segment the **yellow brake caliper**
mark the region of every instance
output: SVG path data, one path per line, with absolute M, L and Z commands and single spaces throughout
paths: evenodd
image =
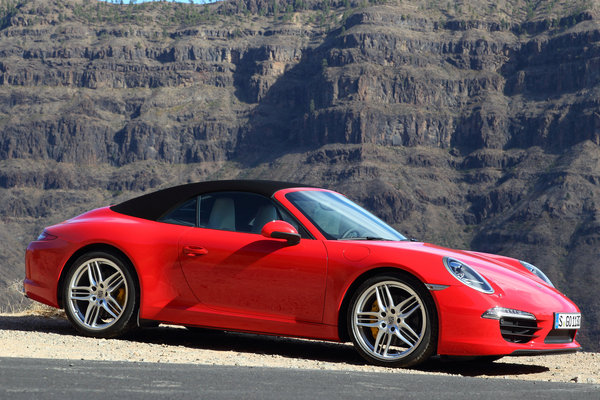
M 125 288 L 121 287 L 118 291 L 116 298 L 117 302 L 122 306 L 124 306 L 125 296 Z
M 371 311 L 376 312 L 377 312 L 381 309 L 379 309 L 378 301 L 376 300 L 375 300 L 372 306 L 372 307 Z M 371 327 L 371 330 L 374 340 L 375 338 L 376 340 L 379 329 L 376 327 Z M 377 322 L 377 317 L 372 317 L 371 320 L 373 322 Z

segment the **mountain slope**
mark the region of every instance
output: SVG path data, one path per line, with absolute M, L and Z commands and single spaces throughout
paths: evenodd
M 534 263 L 583 308 L 585 325 L 580 337 L 587 350 L 600 350 L 600 316 L 594 294 L 598 284 L 600 177 L 600 34 L 597 5 L 590 2 L 476 1 L 472 2 L 390 1 L 228 1 L 206 6 L 160 2 L 121 6 L 91 1 L 0 1 L 0 235 L 0 279 L 5 287 L 23 276 L 23 250 L 44 225 L 55 223 L 88 209 L 133 197 L 141 192 L 185 182 L 221 178 L 262 178 L 301 181 L 342 191 L 367 206 L 407 235 L 444 245 L 505 254 Z M 0 296 L 6 305 L 15 298 L 2 289 Z

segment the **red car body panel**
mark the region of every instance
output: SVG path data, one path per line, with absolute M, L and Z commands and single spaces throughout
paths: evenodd
M 304 240 L 296 246 L 288 246 L 285 241 L 268 239 L 256 234 L 220 231 L 208 229 L 194 229 L 184 234 L 181 240 L 182 246 L 197 246 L 207 249 L 207 254 L 201 257 L 182 255 L 181 265 L 188 282 L 197 298 L 198 302 L 219 312 L 232 313 L 252 314 L 270 319 L 281 319 L 302 322 L 322 323 L 322 318 L 327 268 L 327 259 L 324 243 L 316 240 Z
M 303 225 L 313 238 L 303 238 L 298 245 L 288 245 L 285 240 L 269 239 L 259 234 L 224 231 L 176 225 L 120 214 L 106 206 L 46 229 L 57 238 L 32 242 L 27 249 L 25 291 L 30 298 L 55 307 L 60 307 L 60 280 L 65 268 L 75 255 L 88 246 L 110 246 L 122 252 L 135 268 L 140 288 L 140 318 L 178 324 L 340 341 L 338 326 L 344 302 L 353 284 L 365 274 L 380 270 L 400 270 L 411 274 L 425 284 L 442 285 L 446 289 L 429 291 L 436 305 L 439 325 L 437 353 L 448 355 L 493 355 L 510 354 L 516 351 L 544 351 L 578 349 L 580 345 L 574 340 L 569 343 L 545 343 L 544 339 L 552 329 L 554 312 L 574 313 L 580 311 L 570 300 L 522 267 L 516 259 L 486 254 L 453 250 L 423 243 L 408 242 L 328 240 L 284 195 L 303 188 L 277 190 L 273 197 Z M 526 311 L 535 315 L 539 328 L 538 337 L 526 343 L 510 343 L 501 336 L 498 320 L 481 318 L 485 311 L 496 306 Z M 477 269 L 493 287 L 494 294 L 481 293 L 461 283 L 444 268 L 442 257 L 455 257 Z

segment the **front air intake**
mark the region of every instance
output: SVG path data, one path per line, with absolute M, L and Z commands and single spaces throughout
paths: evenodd
M 537 326 L 537 322 L 534 320 L 508 317 L 504 317 L 499 320 L 502 337 L 508 342 L 517 343 L 526 343 L 537 337 L 536 332 L 541 329 Z
M 570 343 L 574 341 L 575 335 L 577 331 L 576 329 L 562 330 L 554 329 L 549 332 L 545 339 L 544 343 L 550 344 L 565 343 Z

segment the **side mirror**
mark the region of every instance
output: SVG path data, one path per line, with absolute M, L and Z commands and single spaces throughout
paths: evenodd
M 276 239 L 285 239 L 289 245 L 294 245 L 299 244 L 301 238 L 296 229 L 290 224 L 284 221 L 277 220 L 266 223 L 262 228 L 261 233 L 264 237 Z

